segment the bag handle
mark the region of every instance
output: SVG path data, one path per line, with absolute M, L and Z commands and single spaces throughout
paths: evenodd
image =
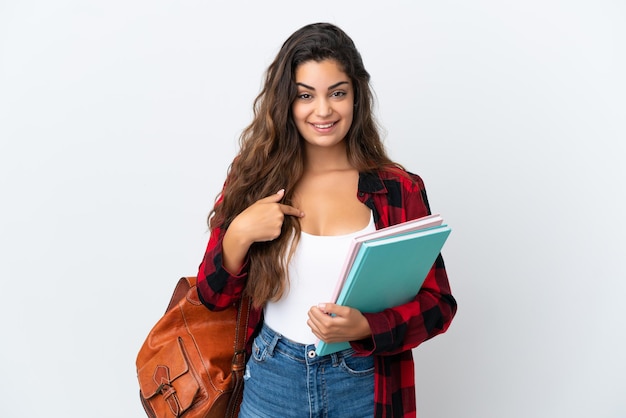
M 170 311 L 173 307 L 177 305 L 180 300 L 184 298 L 192 287 L 196 285 L 196 277 L 183 277 L 179 279 L 179 280 L 172 295 L 169 303 L 165 312 Z

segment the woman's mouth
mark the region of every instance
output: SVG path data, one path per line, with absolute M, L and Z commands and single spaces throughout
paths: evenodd
M 312 123 L 313 126 L 318 129 L 327 129 L 332 127 L 336 122 L 332 122 L 330 123 L 322 124 L 318 124 Z

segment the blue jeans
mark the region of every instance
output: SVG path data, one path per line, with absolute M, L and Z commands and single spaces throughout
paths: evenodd
M 315 346 L 296 343 L 285 338 L 268 327 L 264 325 L 253 343 L 252 355 L 247 364 L 244 379 L 244 392 L 239 418 L 308 418 L 371 418 L 374 414 L 374 357 L 356 357 L 352 348 L 337 353 L 321 356 L 315 355 Z

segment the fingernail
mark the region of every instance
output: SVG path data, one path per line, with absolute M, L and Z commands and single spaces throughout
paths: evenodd
M 281 189 L 276 193 L 279 194 L 284 194 L 285 189 Z

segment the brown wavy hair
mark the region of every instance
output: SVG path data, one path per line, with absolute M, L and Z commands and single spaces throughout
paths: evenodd
M 263 88 L 254 101 L 252 122 L 242 133 L 240 140 L 240 151 L 230 166 L 224 188 L 209 216 L 209 228 L 221 227 L 224 232 L 236 216 L 259 199 L 266 197 L 284 188 L 285 194 L 282 203 L 292 205 L 293 192 L 304 171 L 304 156 L 303 139 L 297 129 L 292 116 L 292 105 L 296 97 L 295 72 L 300 64 L 311 61 L 335 60 L 350 79 L 354 88 L 354 111 L 352 124 L 345 138 L 349 162 L 360 172 L 376 171 L 385 167 L 402 168 L 388 158 L 372 113 L 373 97 L 369 82 L 371 77 L 364 67 L 361 56 L 351 38 L 338 27 L 327 23 L 317 23 L 305 26 L 293 33 L 285 42 L 266 73 Z M 286 216 L 280 237 L 270 242 L 256 242 L 249 249 L 249 272 L 246 293 L 250 295 L 258 308 L 269 300 L 279 300 L 288 285 L 287 266 L 300 235 L 300 224 L 296 217 Z M 292 236 L 296 239 L 291 246 Z

